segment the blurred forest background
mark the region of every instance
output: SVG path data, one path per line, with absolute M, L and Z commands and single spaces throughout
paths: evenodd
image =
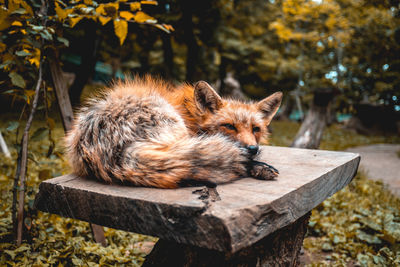
M 204 0 L 200 1 L 168 0 L 155 1 L 99 0 L 0 0 L 0 130 L 12 155 L 1 154 L 0 251 L 0 264 L 40 265 L 47 263 L 51 265 L 139 264 L 154 242 L 153 238 L 107 229 L 106 236 L 109 247 L 104 248 L 92 241 L 88 224 L 37 212 L 32 209 L 33 199 L 40 181 L 69 172 L 63 157 L 61 140 L 71 120 L 72 108 L 76 108 L 89 96 L 115 79 L 123 79 L 131 74 L 155 74 L 174 82 L 206 80 L 214 85 L 221 95 L 247 99 L 260 99 L 276 91 L 284 91 L 283 104 L 272 127 L 272 145 L 278 145 L 341 150 L 351 146 L 382 142 L 400 143 L 400 0 Z M 400 264 L 399 201 L 388 194 L 381 183 L 368 181 L 361 174 L 351 186 L 322 205 L 314 212 L 305 248 L 316 255 L 314 261 L 326 265 L 369 264 Z M 307 129 L 312 130 L 311 140 L 302 139 Z M 21 233 L 20 244 L 14 245 L 13 241 L 17 232 Z M 335 222 L 339 213 L 343 220 Z

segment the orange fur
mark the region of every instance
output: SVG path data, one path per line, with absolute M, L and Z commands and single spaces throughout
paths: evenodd
M 261 139 L 267 135 L 267 127 L 280 104 L 282 93 L 277 93 L 259 102 L 246 103 L 235 100 L 223 99 L 205 82 L 197 82 L 194 86 L 186 84 L 176 87 L 164 81 L 146 75 L 143 79 L 135 76 L 132 80 L 115 82 L 110 89 L 104 91 L 97 97 L 90 100 L 87 105 L 80 110 L 75 119 L 73 128 L 66 137 L 68 158 L 75 173 L 82 176 L 92 176 L 107 182 L 117 180 L 131 183 L 135 185 L 165 188 L 174 188 L 189 180 L 214 183 L 225 183 L 252 173 L 264 173 L 259 171 L 251 172 L 254 154 L 248 152 L 247 148 L 257 146 Z

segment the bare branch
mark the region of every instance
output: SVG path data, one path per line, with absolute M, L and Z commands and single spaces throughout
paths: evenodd
M 29 132 L 38 103 L 42 81 L 42 76 L 43 58 L 40 63 L 39 68 L 38 78 L 35 90 L 35 94 L 34 99 L 32 104 L 32 108 L 27 122 L 24 131 L 21 143 L 21 149 L 19 153 L 19 159 L 17 167 L 17 173 L 20 169 L 19 180 L 20 181 L 18 201 L 18 213 L 17 217 L 18 221 L 17 230 L 17 245 L 19 246 L 22 242 L 22 230 L 24 206 L 25 194 L 25 180 L 27 168 L 28 143 L 29 139 Z

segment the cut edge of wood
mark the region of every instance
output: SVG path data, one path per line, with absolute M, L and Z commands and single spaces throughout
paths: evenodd
M 325 200 L 330 197 L 337 192 L 342 189 L 351 182 L 356 175 L 360 161 L 360 155 L 356 153 L 347 153 L 355 155 L 352 159 L 336 167 L 330 171 L 320 177 L 289 193 L 280 198 L 273 201 L 268 206 L 271 210 L 272 213 L 279 215 L 283 215 L 283 223 L 279 223 L 272 221 L 269 223 L 274 227 L 270 227 L 269 230 L 258 236 L 254 235 L 252 239 L 245 243 L 235 242 L 232 236 L 231 237 L 233 241 L 231 249 L 229 252 L 234 253 L 240 250 L 257 242 L 262 239 L 266 236 L 271 234 L 284 227 L 293 223 L 300 218 L 309 212 L 320 204 Z M 343 179 L 343 183 L 334 189 L 329 191 L 325 194 L 319 198 L 311 208 L 309 207 L 302 212 L 295 214 L 292 211 L 297 209 L 286 209 L 280 208 L 284 205 L 280 204 L 283 202 L 287 203 L 289 199 L 293 199 L 302 194 L 300 191 L 304 191 L 304 187 L 311 187 L 315 184 L 319 184 L 321 179 L 326 179 L 331 173 L 338 172 L 338 168 L 346 169 L 346 167 L 353 169 L 351 174 L 349 175 L 347 179 Z M 335 174 L 336 178 L 341 174 L 339 173 Z M 332 178 L 330 180 L 332 181 L 337 180 Z M 231 231 L 228 232 L 231 234 Z

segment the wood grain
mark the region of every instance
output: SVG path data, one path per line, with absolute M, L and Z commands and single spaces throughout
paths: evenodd
M 198 193 L 201 188 L 157 189 L 103 184 L 92 179 L 86 179 L 70 175 L 63 176 L 46 181 L 41 184 L 35 202 L 36 207 L 40 210 L 86 221 L 118 229 L 156 236 L 169 241 L 232 253 L 250 246 L 273 232 L 294 222 L 349 183 L 356 173 L 360 158 L 357 154 L 352 153 L 277 147 L 263 147 L 260 159 L 276 167 L 280 172 L 278 179 L 273 181 L 262 181 L 249 178 L 240 179 L 232 183 L 218 186 L 212 195 L 218 194 L 218 198 L 208 199 Z

